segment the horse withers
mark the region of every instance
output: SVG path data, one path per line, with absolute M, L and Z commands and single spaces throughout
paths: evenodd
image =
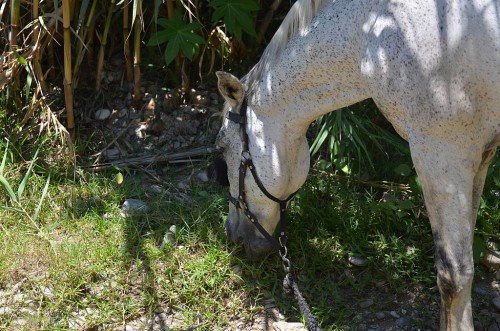
M 234 242 L 243 241 L 247 254 L 257 259 L 276 247 L 265 235 L 274 233 L 287 199 L 304 184 L 309 168 L 309 150 L 305 135 L 310 123 L 322 115 L 371 97 L 400 135 L 409 142 L 413 162 L 422 185 L 435 245 L 437 281 L 441 296 L 440 330 L 473 330 L 470 294 L 474 271 L 472 245 L 476 217 L 487 169 L 500 143 L 500 0 L 425 0 L 421 1 L 297 0 L 256 65 L 241 81 L 229 73 L 218 72 L 219 90 L 225 99 L 224 120 L 216 142 L 223 151 L 225 164 L 219 163 L 218 177 L 230 183 L 231 202 L 226 226 L 228 235 Z M 253 226 L 254 220 L 261 224 L 262 229 Z

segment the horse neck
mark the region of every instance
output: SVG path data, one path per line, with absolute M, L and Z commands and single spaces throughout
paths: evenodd
M 371 1 L 354 0 L 356 1 L 338 0 L 327 5 L 317 14 L 307 29 L 296 34 L 288 43 L 278 60 L 264 59 L 273 62 L 266 65 L 267 70 L 262 73 L 252 100 L 265 113 L 281 112 L 288 128 L 294 127 L 303 135 L 310 123 L 319 117 L 329 112 L 349 105 L 367 98 L 360 70 L 360 51 L 363 33 L 363 24 L 373 5 Z

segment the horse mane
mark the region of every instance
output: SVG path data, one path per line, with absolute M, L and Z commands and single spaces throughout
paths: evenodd
M 264 51 L 259 61 L 242 80 L 247 86 L 248 91 L 254 90 L 255 85 L 259 82 L 264 72 L 274 63 L 279 59 L 283 51 L 286 47 L 289 41 L 296 35 L 305 29 L 311 22 L 315 16 L 325 3 L 332 0 L 298 0 L 291 8 L 280 26 Z

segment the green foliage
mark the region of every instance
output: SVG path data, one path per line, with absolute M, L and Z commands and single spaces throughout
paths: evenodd
M 310 151 L 313 156 L 324 148 L 335 171 L 341 171 L 347 174 L 356 174 L 361 175 L 368 167 L 375 171 L 374 155 L 387 158 L 388 150 L 394 149 L 400 154 L 409 158 L 409 149 L 407 143 L 394 133 L 374 121 L 387 123 L 373 103 L 366 101 L 346 108 L 328 113 L 318 120 L 316 137 L 311 145 Z M 408 173 L 408 168 L 405 169 L 400 169 Z
M 181 51 L 190 61 L 198 52 L 200 45 L 206 42 L 203 37 L 193 31 L 199 30 L 202 26 L 197 22 L 193 22 L 189 23 L 184 20 L 179 12 L 175 10 L 172 21 L 162 18 L 157 20 L 158 25 L 164 28 L 164 29 L 157 31 L 148 42 L 148 46 L 159 45 L 167 42 L 164 55 L 166 65 L 169 65 Z
M 212 21 L 216 22 L 223 19 L 226 28 L 229 33 L 234 34 L 238 41 L 242 41 L 242 30 L 243 30 L 252 36 L 256 36 L 253 20 L 250 13 L 260 10 L 260 6 L 253 0 L 213 0 L 215 1 L 210 1 L 209 6 L 215 8 L 215 9 L 212 15 Z

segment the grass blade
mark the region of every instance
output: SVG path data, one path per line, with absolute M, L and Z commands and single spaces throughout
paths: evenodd
M 43 202 L 48 191 L 48 189 L 50 181 L 50 175 L 49 175 L 41 196 L 40 200 L 36 209 L 33 218 L 33 222 L 36 222 L 38 216 L 42 206 Z
M 38 155 L 39 149 L 37 149 L 29 167 L 27 171 L 18 188 L 17 196 L 20 201 L 21 199 L 21 197 L 25 189 L 28 179 L 31 174 L 33 166 L 34 165 Z
M 4 188 L 8 195 L 14 202 L 18 202 L 17 198 L 12 188 L 5 177 L 2 175 L 0 175 L 0 185 Z
M 8 152 L 9 145 L 9 141 L 7 139 L 7 145 L 6 143 L 5 151 L 2 161 L 0 165 L 0 175 L 3 175 L 3 171 L 5 166 L 6 159 Z

